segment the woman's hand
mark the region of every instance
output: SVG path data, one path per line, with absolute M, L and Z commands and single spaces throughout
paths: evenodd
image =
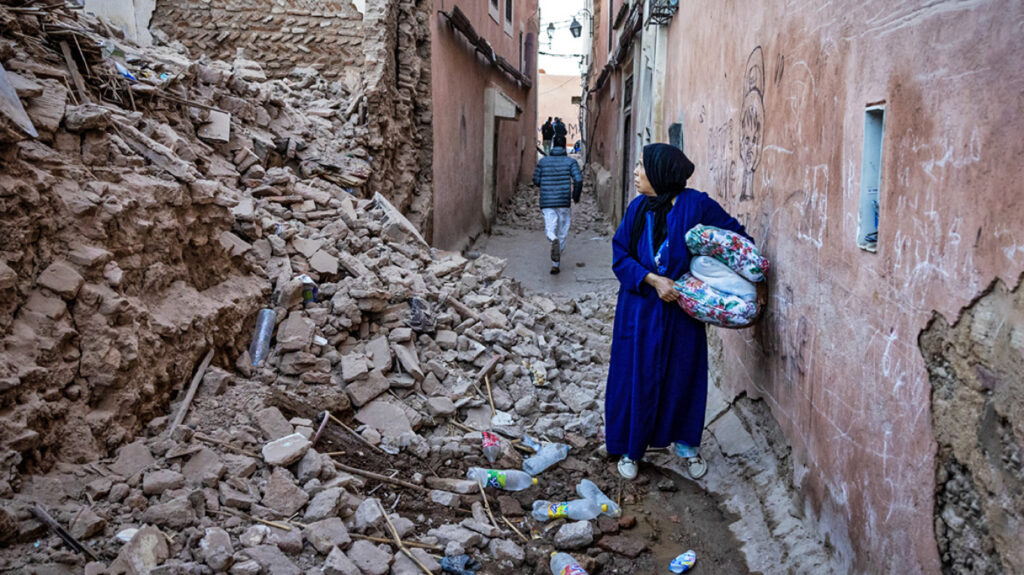
M 677 301 L 681 295 L 678 291 L 674 289 L 674 282 L 668 278 L 651 273 L 645 277 L 644 281 L 655 289 L 660 299 L 669 303 Z

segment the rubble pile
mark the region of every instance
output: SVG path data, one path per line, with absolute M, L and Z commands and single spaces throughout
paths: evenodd
M 308 69 L 268 81 L 256 61 L 190 61 L 169 46 L 140 50 L 80 12 L 53 5 L 36 8 L 0 7 L 0 61 L 37 138 L 24 129 L 17 111 L 0 113 L 1 300 L 0 385 L 0 496 L 0 571 L 112 573 L 410 573 L 440 570 L 440 558 L 470 555 L 491 571 L 542 572 L 551 548 L 572 549 L 593 569 L 637 556 L 644 543 L 621 535 L 614 519 L 533 525 L 526 512 L 535 499 L 567 500 L 583 476 L 614 494 L 616 486 L 585 460 L 600 444 L 602 391 L 610 327 L 610 295 L 572 300 L 523 295 L 517 283 L 502 276 L 504 261 L 484 255 L 472 259 L 430 249 L 413 226 L 385 197 L 368 190 L 363 101 Z M 496 468 L 520 468 L 527 448 L 517 442 L 526 434 L 571 445 L 570 458 L 540 475 L 539 485 L 514 494 L 490 491 L 487 497 L 464 474 L 471 465 L 491 467 L 480 451 L 484 429 L 504 436 Z M 254 361 L 247 348 L 261 306 L 277 318 L 268 356 Z M 63 544 L 48 523 L 67 530 Z
M 269 293 L 265 272 L 245 260 L 248 242 L 263 236 L 263 222 L 255 218 L 257 203 L 267 213 L 283 210 L 314 223 L 335 213 L 322 209 L 360 187 L 370 174 L 363 145 L 365 103 L 311 69 L 296 69 L 287 79 L 268 81 L 257 63 L 239 57 L 232 63 L 189 59 L 172 46 L 142 49 L 109 33 L 111 28 L 80 11 L 60 5 L 0 6 L 0 150 L 0 330 L 0 496 L 18 487 L 18 472 L 45 470 L 56 460 L 86 461 L 128 440 L 147 420 L 164 411 L 174 388 L 182 384 L 207 348 L 218 349 L 220 363 L 227 363 L 243 345 L 253 313 Z
M 520 185 L 516 193 L 509 202 L 499 207 L 499 219 L 517 229 L 532 230 L 544 230 L 543 218 L 537 206 L 538 202 L 538 192 L 536 186 Z M 615 232 L 600 211 L 580 209 L 580 204 L 574 204 L 573 208 L 571 229 L 575 231 L 599 234 L 608 234 Z M 584 174 L 584 185 L 583 192 L 584 196 L 595 194 L 591 173 L 588 169 Z

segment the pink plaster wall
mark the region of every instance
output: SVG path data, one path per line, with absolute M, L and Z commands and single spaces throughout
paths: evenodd
M 699 0 L 684 2 L 671 24 L 664 124 L 683 121 L 686 152 L 698 166 L 691 185 L 708 192 L 742 220 L 773 262 L 770 311 L 757 328 L 735 332 L 718 331 L 725 343 L 724 381 L 734 390 L 766 398 L 793 446 L 796 478 L 811 507 L 831 530 L 830 540 L 855 573 L 937 573 L 940 568 L 933 531 L 934 443 L 930 420 L 930 383 L 916 339 L 935 310 L 952 318 L 998 276 L 1014 286 L 1024 267 L 1024 206 L 1020 182 L 1024 124 L 1024 4 L 1014 1 L 949 1 L 849 0 L 837 2 Z M 865 252 L 856 246 L 865 106 L 885 102 L 885 128 L 878 253 Z
M 621 217 L 621 143 L 620 132 L 622 127 L 621 102 L 621 90 L 623 79 L 620 68 L 610 73 L 601 90 L 590 94 L 588 102 L 588 123 L 590 127 L 590 163 L 609 171 L 612 177 L 606 186 L 598 185 L 596 189 L 598 205 L 615 222 Z M 594 39 L 591 49 L 592 70 L 590 82 L 591 89 L 610 57 L 608 47 L 608 34 L 615 34 L 609 23 L 609 10 L 614 17 L 624 0 L 594 0 Z M 612 54 L 617 44 L 617 39 L 613 39 Z
M 496 52 L 514 65 L 519 64 L 519 33 L 521 23 L 526 33 L 537 37 L 537 0 L 516 0 L 514 7 L 513 35 L 506 34 L 502 25 L 488 14 L 488 0 L 435 0 L 431 24 L 434 155 L 434 246 L 446 249 L 462 248 L 470 238 L 483 230 L 486 222 L 482 209 L 483 177 L 484 94 L 487 87 L 493 84 L 518 103 L 523 111 L 517 121 L 503 120 L 498 123 L 497 199 L 499 203 L 511 198 L 517 183 L 530 181 L 536 160 L 536 55 L 530 56 L 530 68 L 533 73 L 534 89 L 521 88 L 476 53 L 460 34 L 436 10 L 450 11 L 455 4 L 465 13 L 479 35 L 488 40 Z M 500 18 L 503 14 L 505 0 L 500 0 Z

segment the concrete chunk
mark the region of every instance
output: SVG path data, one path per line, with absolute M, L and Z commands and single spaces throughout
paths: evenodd
M 300 434 L 292 434 L 269 443 L 264 446 L 262 450 L 262 454 L 265 462 L 270 465 L 286 466 L 296 462 L 303 457 L 310 446 L 310 441 Z
M 345 548 L 351 543 L 351 538 L 343 521 L 337 517 L 331 517 L 308 524 L 304 532 L 307 541 L 321 554 L 329 554 L 334 547 Z
M 84 283 L 83 277 L 70 265 L 65 261 L 59 260 L 54 262 L 43 271 L 37 279 L 38 284 L 49 289 L 67 299 L 72 299 L 77 296 L 78 292 Z

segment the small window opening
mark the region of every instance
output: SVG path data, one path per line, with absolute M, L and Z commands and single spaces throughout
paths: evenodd
M 669 128 L 669 143 L 673 146 L 678 148 L 679 150 L 684 151 L 684 142 L 683 127 L 682 123 L 672 123 Z
M 861 186 L 857 241 L 859 248 L 876 253 L 878 240 L 882 150 L 884 135 L 884 106 L 871 106 L 865 111 L 865 125 L 862 161 Z

